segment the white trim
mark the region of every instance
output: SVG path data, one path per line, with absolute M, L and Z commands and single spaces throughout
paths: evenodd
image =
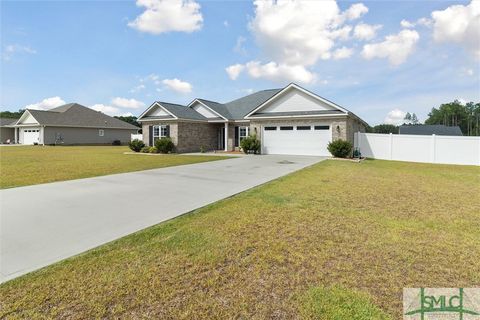
M 164 110 L 165 112 L 169 114 L 176 119 L 178 119 L 178 117 L 177 117 L 166 109 L 165 107 L 161 105 L 162 104 L 156 101 L 157 102 L 155 102 L 141 114 L 137 120 L 138 121 L 149 111 L 155 106 L 157 106 Z
M 244 119 L 254 119 L 249 117 L 255 113 L 259 110 L 263 108 L 271 102 L 275 100 L 284 93 L 291 88 L 294 88 L 330 106 L 347 114 L 349 113 L 349 111 L 339 106 L 334 103 L 323 98 L 297 85 L 293 83 L 291 83 L 285 87 L 259 106 L 245 116 Z M 290 116 L 288 117 L 292 117 L 294 116 Z
M 29 124 L 19 125 L 17 124 L 27 116 L 24 116 L 28 113 L 31 117 L 37 121 L 37 125 L 40 125 L 39 121 L 29 112 L 29 109 L 26 109 L 22 115 L 13 126 L 26 126 L 24 125 L 31 126 L 36 124 Z
M 196 98 L 188 105 L 187 106 L 187 107 L 192 108 L 192 105 L 196 102 L 200 103 L 202 105 L 225 120 L 227 121 L 229 120 L 214 110 L 212 109 L 207 105 Z M 194 110 L 194 111 L 198 113 L 198 112 Z

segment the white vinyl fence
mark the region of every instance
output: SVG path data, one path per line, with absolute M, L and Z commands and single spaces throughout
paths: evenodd
M 131 141 L 136 140 L 134 139 L 143 140 L 143 135 L 141 134 L 131 134 Z
M 472 165 L 480 165 L 480 137 L 456 136 L 426 135 L 376 134 L 355 132 L 354 146 L 359 149 L 362 156 L 371 158 L 380 159 L 419 162 L 449 164 Z

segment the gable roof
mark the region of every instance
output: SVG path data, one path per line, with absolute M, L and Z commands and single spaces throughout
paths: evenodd
M 28 109 L 25 111 L 31 114 L 40 125 L 53 126 L 80 127 L 110 128 L 135 130 L 139 128 L 128 123 L 91 109 L 76 103 L 71 103 L 48 110 L 34 110 Z
M 18 118 L 0 118 L 0 127 L 11 126 L 13 126 L 18 120 Z
M 403 125 L 399 127 L 399 134 L 420 135 L 431 135 L 433 134 L 438 135 L 461 136 L 463 135 L 461 130 L 459 126 L 432 125 Z

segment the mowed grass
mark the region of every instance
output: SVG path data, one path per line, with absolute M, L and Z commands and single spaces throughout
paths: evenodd
M 58 318 L 81 319 L 99 318 L 192 319 L 398 319 L 402 317 L 402 288 L 407 287 L 480 287 L 480 167 L 421 164 L 370 160 L 360 163 L 326 161 L 220 202 L 113 242 L 86 253 L 6 283 L 0 286 L 0 318 Z M 161 210 L 161 203 L 152 202 L 152 210 Z
M 49 146 L 20 146 L 18 147 L 0 147 L 0 188 L 7 188 L 83 178 L 149 169 L 225 159 L 221 157 L 203 156 L 165 155 L 152 156 L 123 154 L 129 150 L 127 146 L 59 146 L 55 147 Z

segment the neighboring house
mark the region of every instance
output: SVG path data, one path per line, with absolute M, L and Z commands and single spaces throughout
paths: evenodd
M 78 144 L 111 144 L 115 140 L 119 140 L 123 143 L 129 142 L 132 133 L 136 133 L 139 128 L 120 120 L 114 118 L 76 103 L 71 103 L 45 111 L 41 110 L 26 110 L 14 125 L 15 129 L 15 142 L 28 145 L 35 144 L 63 144 L 67 145 Z
M 438 135 L 459 136 L 463 135 L 461 130 L 459 126 L 432 125 L 403 125 L 399 127 L 399 134 L 412 135 L 431 135 L 433 134 Z
M 18 119 L 12 118 L 0 118 L 0 144 L 9 143 L 14 143 L 15 137 L 15 130 L 14 125 Z
M 142 124 L 144 141 L 150 145 L 154 144 L 155 140 L 164 137 L 171 137 L 176 147 L 177 152 L 194 152 L 202 150 L 220 150 L 231 151 L 239 148 L 241 140 L 251 134 L 256 134 L 261 143 L 263 154 L 286 154 L 331 156 L 326 147 L 331 140 L 344 139 L 353 143 L 354 133 L 358 131 L 365 132 L 367 123 L 352 113 L 336 104 L 306 90 L 294 83 L 283 88 L 260 91 L 227 103 L 220 103 L 203 99 L 195 99 L 187 106 L 163 102 L 155 102 L 141 114 L 138 120 Z

